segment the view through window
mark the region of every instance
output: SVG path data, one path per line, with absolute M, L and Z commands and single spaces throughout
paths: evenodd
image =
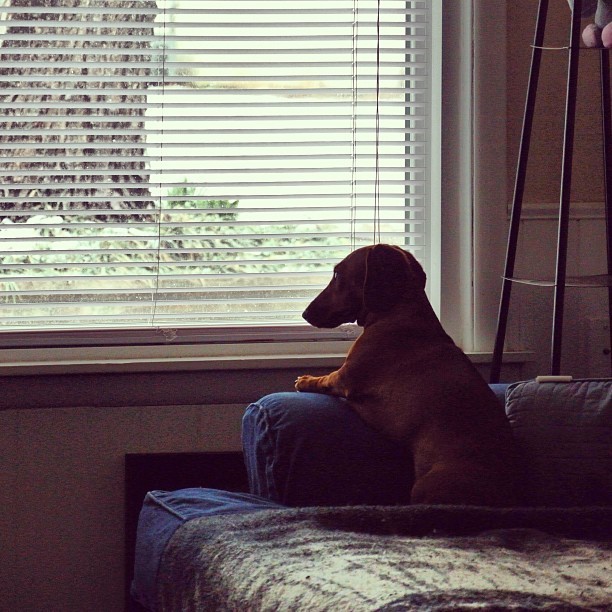
M 406 246 L 428 267 L 429 257 L 431 53 L 430 44 L 431 2 L 398 0 L 130 0 L 0 0 L 0 160 L 0 331 L 292 325 L 301 322 L 300 312 L 327 282 L 333 265 L 355 248 L 378 240 Z

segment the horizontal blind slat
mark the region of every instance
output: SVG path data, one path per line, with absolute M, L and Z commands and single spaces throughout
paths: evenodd
M 310 161 L 344 161 L 350 158 L 348 154 L 339 153 L 297 154 L 292 154 L 281 156 L 272 154 L 260 155 L 171 155 L 165 154 L 161 155 L 130 156 L 131 162 L 142 162 L 147 163 L 164 161 L 171 162 L 199 162 L 204 161 L 216 163 L 221 162 L 238 162 L 242 163 L 254 161 L 268 161 L 275 162 L 284 161 L 288 163 Z M 79 166 L 84 163 L 75 161 L 73 156 L 54 155 L 52 161 L 48 156 L 40 155 L 36 156 L 14 155 L 8 155 L 1 158 L 7 163 L 20 161 L 32 164 L 51 163 L 67 163 Z M 423 155 L 406 153 L 398 154 L 382 153 L 377 156 L 382 159 L 390 160 L 423 161 L 427 158 Z M 117 156 L 96 155 L 90 160 L 100 163 L 117 162 Z M 356 156 L 359 161 L 368 160 L 373 160 L 377 157 L 375 153 L 361 153 Z M 24 175 L 37 172 L 34 170 L 24 171 Z
M 271 133 L 279 135 L 286 134 L 311 134 L 312 128 L 305 127 L 268 127 L 246 128 L 240 129 L 236 127 L 226 128 L 213 128 L 205 127 L 190 130 L 186 127 L 181 129 L 165 128 L 156 128 L 152 127 L 147 129 L 135 128 L 123 128 L 121 135 L 125 137 L 140 136 L 157 136 L 162 135 L 173 136 L 187 133 L 192 134 L 239 134 L 237 135 Z M 27 130 L 15 130 L 10 134 L 13 138 L 20 136 L 80 136 L 88 130 L 78 129 L 57 129 L 40 130 L 35 129 Z M 369 136 L 386 132 L 408 134 L 425 134 L 427 130 L 407 127 L 397 128 L 379 128 L 373 127 L 360 127 L 359 132 Z M 349 127 L 335 127 L 321 126 L 319 132 L 325 134 L 352 134 L 353 130 Z M 99 128 L 94 131 L 97 136 L 117 136 L 116 130 Z
M 213 167 L 208 170 L 209 175 L 238 174 L 242 176 L 252 174 L 264 175 L 273 174 L 279 175 L 300 173 L 308 177 L 310 173 L 325 174 L 345 174 L 351 171 L 351 167 L 337 166 L 328 166 L 298 167 L 292 168 L 271 166 L 267 168 L 250 167 L 234 168 L 225 168 Z M 72 177 L 97 177 L 103 179 L 104 177 L 115 176 L 120 173 L 116 167 L 109 169 L 89 169 L 85 170 L 75 169 L 66 169 L 63 174 L 68 174 Z M 28 174 L 43 177 L 56 177 L 61 171 L 62 167 L 49 170 L 34 169 Z M 191 171 L 187 170 L 173 169 L 164 171 L 164 177 L 176 174 L 184 174 Z M 13 177 L 14 173 L 9 170 L 0 170 L 0 176 Z M 373 169 L 364 167 L 357 170 L 365 173 Z M 101 180 L 96 182 L 106 185 L 113 186 L 113 183 L 107 183 Z M 395 174 L 397 167 L 389 170 Z M 204 185 L 214 185 L 214 182 L 208 182 Z M 118 183 L 122 186 L 126 183 Z M 192 172 L 196 172 L 195 168 Z
M 276 88 L 260 88 L 246 87 L 231 92 L 236 97 L 246 96 L 265 96 L 282 94 L 284 96 L 298 95 L 307 96 L 319 96 L 343 94 L 350 95 L 353 87 L 310 87 L 305 89 L 280 87 Z M 43 87 L 38 88 L 28 87 L 19 88 L 19 95 L 37 95 L 46 96 L 76 94 L 80 96 L 96 96 L 100 97 L 125 95 L 127 90 L 119 88 L 96 88 L 86 89 L 77 87 L 60 89 Z M 180 94 L 181 97 L 195 97 L 202 98 L 213 97 L 223 92 L 223 88 L 200 89 L 178 89 L 174 87 L 165 87 L 165 95 Z M 409 92 L 397 87 L 389 87 L 384 89 L 387 94 L 404 94 L 412 96 L 426 93 L 427 89 L 411 88 Z M 376 95 L 376 87 L 363 87 L 359 89 L 360 95 Z M 8 88 L 4 88 L 4 91 L 0 91 L 0 95 L 15 94 Z M 128 90 L 129 93 L 138 96 L 144 93 L 140 90 Z
M 203 56 L 228 57 L 239 55 L 249 60 L 253 55 L 278 56 L 279 47 L 271 47 L 258 46 L 256 50 L 245 51 L 244 49 L 208 46 L 204 48 L 182 48 L 183 53 L 196 57 Z M 352 45 L 343 40 L 343 44 L 332 47 L 325 47 L 320 45 L 309 47 L 298 47 L 283 49 L 283 54 L 288 60 L 295 56 L 303 56 L 314 55 L 334 58 L 338 55 L 345 56 L 352 53 Z M 145 61 L 158 70 L 160 65 L 173 60 L 167 60 L 175 55 L 169 50 L 148 49 L 149 50 L 121 48 L 121 56 L 141 57 L 140 61 Z M 380 50 L 380 55 L 404 55 L 412 58 L 412 61 L 426 62 L 427 55 L 426 50 L 418 47 L 402 50 L 396 48 L 382 46 Z M 106 58 L 112 55 L 109 51 L 102 47 L 86 48 L 79 48 L 79 58 Z M 56 56 L 63 57 L 75 47 L 57 45 L 45 49 L 44 57 L 51 57 Z M 3 49 L 4 57 L 23 56 L 31 48 L 20 46 Z M 370 49 L 367 52 L 370 58 L 375 49 Z M 381 62 L 385 65 L 388 60 L 383 58 Z M 365 52 L 361 52 L 361 61 Z
M 229 191 L 224 194 L 225 200 L 258 201 L 269 201 L 293 199 L 302 201 L 315 200 L 320 201 L 324 199 L 328 201 L 340 200 L 347 206 L 347 199 L 350 195 L 345 192 L 339 193 L 326 192 L 308 193 L 289 192 L 279 193 L 266 193 L 265 197 L 256 193 L 247 193 L 238 195 Z M 67 196 L 48 194 L 43 196 L 44 201 L 54 204 L 63 204 L 75 202 L 81 204 L 85 200 L 89 203 L 94 204 L 103 203 L 134 205 L 134 210 L 140 210 L 142 204 L 147 204 L 151 202 L 151 196 L 139 198 L 133 195 L 123 198 L 116 196 Z M 18 201 L 29 205 L 41 201 L 41 196 L 20 196 Z M 373 200 L 375 192 L 371 187 L 367 190 L 356 193 L 361 198 Z M 185 196 L 172 196 L 164 195 L 161 199 L 167 202 L 185 201 Z M 399 197 L 407 194 L 384 192 L 378 193 L 384 198 L 390 198 Z M 15 203 L 15 197 L 0 197 L 0 203 L 7 204 Z M 95 209 L 100 214 L 104 214 L 104 207 Z M 211 195 L 207 194 L 204 199 L 214 199 Z M 416 199 L 418 195 L 413 195 L 410 199 Z M 149 213 L 152 209 L 142 209 Z M 129 207 L 123 210 L 130 211 Z M 410 202 L 405 205 L 410 207 Z
M 186 234 L 173 239 L 169 236 L 162 236 L 161 240 L 168 243 L 191 239 L 203 241 L 208 240 L 216 240 L 220 241 L 232 239 L 250 240 L 254 241 L 265 239 L 292 238 L 294 234 L 280 231 L 273 233 L 252 233 L 247 236 L 238 233 L 230 234 Z M 55 237 L 51 242 L 62 243 L 81 242 L 91 246 L 98 242 L 122 241 L 131 242 L 157 242 L 157 235 L 143 236 L 136 236 L 127 234 L 119 236 L 89 236 L 85 239 L 81 236 L 69 236 Z M 112 253 L 117 252 L 133 254 L 141 252 L 158 253 L 157 248 L 141 249 L 134 249 L 126 248 L 97 250 L 84 245 L 82 249 L 90 253 L 99 252 Z M 303 238 L 328 237 L 346 237 L 346 231 L 335 231 L 320 230 L 310 232 Z M 163 252 L 168 254 L 179 253 L 193 253 L 203 252 L 207 250 L 197 248 L 175 249 L 164 247 Z M 421 232 L 389 231 L 382 230 L 381 234 L 385 235 L 406 237 L 411 236 L 418 237 Z M 39 237 L 26 236 L 18 238 L 19 242 L 48 242 Z M 355 236 L 363 238 L 370 236 L 369 232 L 354 232 Z M 60 251 L 53 250 L 52 254 Z M 27 249 L 24 253 L 31 253 Z M 350 223 L 347 218 L 346 224 Z M 74 251 L 65 251 L 69 253 Z M 19 251 L 11 251 L 15 253 Z
M 326 15 L 345 14 L 352 10 L 352 6 L 345 2 L 345 7 L 321 7 L 313 8 L 292 6 L 288 7 L 283 0 L 282 5 L 273 8 L 269 7 L 247 8 L 249 7 L 233 8 L 225 2 L 217 8 L 204 8 L 200 6 L 186 7 L 167 7 L 159 6 L 155 8 L 142 7 L 138 9 L 138 14 L 144 16 L 150 15 L 157 16 L 165 15 L 169 16 L 191 14 L 214 15 L 224 14 L 251 15 L 288 14 L 294 16 L 314 14 Z M 116 6 L 93 7 L 63 6 L 7 6 L 2 8 L 1 12 L 8 15 L 13 14 L 43 14 L 106 15 L 134 15 L 134 8 L 124 8 Z M 401 2 L 393 6 L 386 5 L 380 8 L 381 14 L 394 14 L 419 17 L 425 17 L 429 14 L 427 10 L 403 7 Z M 376 14 L 379 9 L 368 7 L 362 7 L 358 9 L 361 14 Z
M 235 43 L 242 42 L 263 42 L 267 43 L 276 42 L 308 43 L 329 41 L 352 42 L 353 37 L 349 34 L 339 36 L 331 34 L 307 34 L 299 36 L 287 34 L 276 34 L 274 35 L 250 35 L 246 36 L 232 35 L 207 35 L 207 41 L 212 43 L 227 42 Z M 39 42 L 56 41 L 82 43 L 87 42 L 106 43 L 113 42 L 128 43 L 133 42 L 133 36 L 128 34 L 114 36 L 111 42 L 107 37 L 88 34 L 72 34 L 68 35 L 48 33 L 43 34 L 29 33 L 22 35 L 16 34 L 8 36 L 0 34 L 0 42 L 30 42 L 34 43 Z M 177 35 L 169 36 L 163 36 L 167 43 L 191 43 L 201 40 L 198 35 Z M 139 35 L 138 40 L 145 43 L 158 43 L 160 35 Z M 384 41 L 407 41 L 406 34 L 390 34 L 383 37 Z M 377 37 L 373 34 L 365 34 L 360 36 L 360 42 L 377 42 Z M 426 36 L 411 36 L 409 41 L 422 43 L 426 42 Z
M 348 65 L 345 61 L 337 60 L 330 60 L 326 62 L 306 61 L 287 61 L 274 63 L 270 61 L 249 61 L 246 55 L 245 61 L 185 62 L 160 61 L 159 65 L 150 70 L 154 74 L 163 69 L 168 76 L 173 82 L 177 82 L 177 74 L 181 69 L 214 71 L 240 68 L 261 69 L 273 69 L 277 71 L 266 74 L 267 78 L 278 77 L 275 75 L 291 74 L 291 70 L 310 68 L 320 70 L 319 74 L 330 75 L 330 70 L 342 68 L 346 69 Z M 52 68 L 56 70 L 72 70 L 75 80 L 86 71 L 96 70 L 103 71 L 116 79 L 118 74 L 124 74 L 124 71 L 137 71 L 143 69 L 133 62 L 106 61 L 93 60 L 91 61 L 67 63 L 49 61 L 45 62 L 39 61 L 31 61 L 31 67 L 35 70 L 40 71 L 46 68 Z M 360 62 L 360 69 L 376 69 L 379 65 L 381 69 L 401 68 L 422 71 L 426 70 L 427 64 L 421 61 L 389 61 L 379 64 L 374 60 Z M 2 69 L 17 69 L 22 67 L 21 62 L 12 62 L 4 61 Z M 140 79 L 146 82 L 152 81 L 151 77 Z M 90 79 L 94 80 L 96 74 L 92 74 Z M 2 78 L 5 83 L 11 79 Z
M 301 20 L 299 26 L 295 26 L 295 14 L 290 14 L 288 20 L 264 21 L 251 22 L 241 21 L 197 20 L 190 21 L 177 21 L 167 22 L 175 29 L 205 29 L 209 28 L 214 30 L 245 29 L 252 30 L 255 25 L 259 29 L 292 28 L 302 30 L 310 28 L 335 29 L 351 28 L 353 22 L 348 19 L 340 20 Z M 103 20 L 45 19 L 37 22 L 36 30 L 49 29 L 74 28 L 78 26 L 90 30 L 114 28 L 118 29 L 143 30 L 153 27 L 161 30 L 164 26 L 164 22 L 160 21 L 153 25 L 146 22 L 142 23 L 129 20 Z M 32 27 L 32 20 L 11 19 L 10 26 L 19 28 Z M 376 28 L 379 24 L 373 19 L 368 20 L 362 19 L 360 23 L 361 28 Z M 422 30 L 427 24 L 415 22 L 404 25 L 406 30 Z M 384 21 L 380 20 L 380 28 L 395 27 L 399 26 L 397 21 Z

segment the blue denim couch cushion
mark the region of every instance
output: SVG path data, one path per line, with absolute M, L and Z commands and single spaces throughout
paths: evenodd
M 277 503 L 248 494 L 230 492 L 205 488 L 190 488 L 174 491 L 150 491 L 146 496 L 139 517 L 135 553 L 134 577 L 131 586 L 131 596 L 148 610 L 156 610 L 156 583 L 158 570 L 165 547 L 177 528 L 188 520 L 208 516 L 249 512 L 280 507 Z
M 319 394 L 286 392 L 268 395 L 248 407 L 243 419 L 243 449 L 252 493 L 288 506 L 316 506 L 366 504 L 395 504 L 408 503 L 413 479 L 412 461 L 406 449 L 365 425 L 342 399 Z M 492 388 L 502 403 L 507 385 L 493 385 Z

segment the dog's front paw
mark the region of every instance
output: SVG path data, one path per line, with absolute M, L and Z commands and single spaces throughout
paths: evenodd
M 319 379 L 310 375 L 304 375 L 298 377 L 295 382 L 295 389 L 298 391 L 311 391 L 316 389 L 317 387 L 316 381 Z

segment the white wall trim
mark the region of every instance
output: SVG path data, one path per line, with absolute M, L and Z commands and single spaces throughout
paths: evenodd
M 314 343 L 248 343 L 217 345 L 186 345 L 89 347 L 41 349 L 10 349 L 2 351 L 0 362 L 0 376 L 53 374 L 182 371 L 195 371 L 268 370 L 298 368 L 327 368 L 331 371 L 341 366 L 352 344 L 346 340 Z M 473 353 L 468 355 L 473 363 L 487 364 L 492 356 L 488 353 Z M 530 353 L 515 353 L 508 355 L 508 360 L 514 363 L 521 363 L 530 360 Z
M 487 0 L 473 0 L 474 12 L 474 90 L 474 139 L 473 143 L 474 179 L 473 187 L 474 199 L 474 218 L 473 268 L 474 274 L 473 349 L 479 351 L 491 351 L 494 344 L 506 249 L 508 228 L 507 217 L 507 142 L 506 69 L 507 53 L 506 42 L 507 28 L 506 3 Z
M 473 99 L 471 82 L 473 74 L 472 59 L 473 34 L 472 29 L 473 13 L 471 1 L 459 0 L 444 0 L 443 32 L 444 48 L 442 106 L 442 206 L 441 223 L 442 248 L 441 267 L 442 299 L 440 317 L 445 329 L 464 350 L 472 350 L 472 315 L 473 311 L 472 294 L 472 204 L 473 198 L 472 163 L 472 123 Z
M 491 352 L 494 342 L 507 234 L 506 60 L 506 4 L 482 0 L 447 0 L 444 4 L 444 32 L 445 48 L 443 104 L 443 140 L 442 295 L 441 319 L 450 335 L 468 352 Z
M 134 345 L 75 347 L 65 347 L 34 349 L 17 348 L 3 350 L 0 354 L 0 375 L 47 373 L 147 371 L 264 369 L 288 368 L 298 365 L 302 367 L 338 367 L 344 360 L 353 341 L 322 341 L 318 342 L 288 342 L 217 344 L 198 343 L 194 344 L 139 346 Z
M 442 209 L 442 192 L 441 188 L 442 174 L 442 118 L 443 114 L 442 101 L 442 68 L 445 55 L 443 31 L 443 0 L 432 0 L 430 9 L 431 13 L 430 34 L 431 42 L 429 64 L 431 68 L 430 130 L 429 215 L 429 233 L 427 241 L 428 249 L 429 275 L 427 285 L 428 295 L 435 312 L 439 314 L 441 310 L 441 295 L 442 291 L 441 272 L 442 241 L 441 236 L 442 221 L 441 217 Z

